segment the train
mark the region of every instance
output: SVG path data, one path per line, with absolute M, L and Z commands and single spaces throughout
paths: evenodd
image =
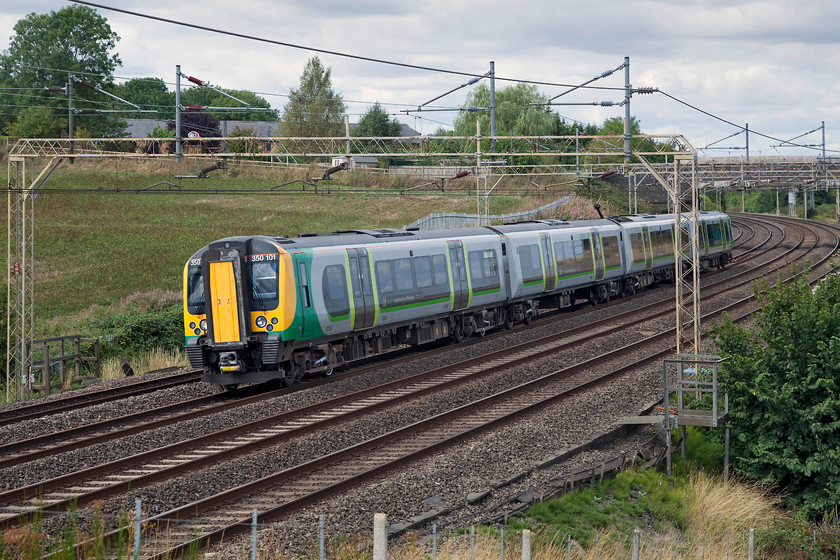
M 234 389 L 240 385 L 274 381 L 287 387 L 307 376 L 328 376 L 345 363 L 405 346 L 414 346 L 450 338 L 455 341 L 519 323 L 530 323 L 542 310 L 605 302 L 675 278 L 674 214 L 650 215 L 639 214 L 579 221 L 543 220 L 445 230 L 365 229 L 295 237 L 261 235 L 230 237 L 209 243 L 187 260 L 183 271 L 185 349 L 191 366 L 202 369 L 202 381 Z M 698 219 L 700 269 L 721 268 L 730 262 L 733 242 L 730 217 L 719 211 L 701 211 Z

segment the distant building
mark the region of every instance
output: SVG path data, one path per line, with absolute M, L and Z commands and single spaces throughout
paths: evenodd
M 349 160 L 349 169 L 368 168 L 376 168 L 378 164 L 378 158 L 373 156 L 364 156 L 352 155 L 350 156 L 341 156 L 333 157 L 331 161 L 331 166 L 336 166 L 346 162 Z
M 277 121 L 249 121 L 221 120 L 220 125 L 223 136 L 229 136 L 237 127 L 241 129 L 252 128 L 257 138 L 264 138 L 281 136 Z M 166 129 L 168 120 L 139 119 L 125 119 L 127 126 L 124 137 L 131 138 L 147 138 L 156 126 Z M 402 124 L 401 137 L 419 137 L 420 133 L 407 125 Z M 406 141 L 412 144 L 420 143 L 417 138 Z M 356 126 L 351 124 L 351 130 Z

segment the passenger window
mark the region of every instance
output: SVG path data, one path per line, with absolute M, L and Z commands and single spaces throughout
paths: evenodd
M 543 280 L 543 275 L 540 254 L 539 246 L 535 244 L 531 245 L 524 245 L 519 248 L 519 256 L 523 279 L 524 284 L 535 283 Z
M 348 315 L 350 310 L 345 268 L 341 265 L 329 265 L 324 269 L 323 278 L 323 288 L 325 304 L 328 314 L 333 317 L 343 316 Z
M 404 259 L 398 259 L 394 261 L 394 268 L 396 280 L 396 285 L 397 291 L 410 291 L 414 289 L 414 283 L 412 271 L 412 263 L 411 259 L 406 258 Z
M 445 255 L 434 255 L 432 258 L 432 264 L 434 271 L 434 277 L 435 285 L 441 286 L 449 284 L 449 279 L 447 265 L 447 261 Z
M 393 273 L 392 273 L 390 261 L 378 261 L 376 264 L 376 276 L 378 288 L 381 293 L 390 293 L 394 291 Z
M 419 288 L 424 288 L 432 286 L 433 282 L 431 260 L 429 257 L 424 256 L 422 257 L 414 257 L 414 263 L 417 286 Z

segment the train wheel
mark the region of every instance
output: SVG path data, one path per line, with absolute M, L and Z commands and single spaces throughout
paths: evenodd
M 240 384 L 231 384 L 227 385 L 224 385 L 224 388 L 229 392 L 234 392 L 238 389 L 239 385 Z
M 460 324 L 456 324 L 454 328 L 451 331 L 451 337 L 454 342 L 459 343 L 464 340 L 464 335 L 462 327 Z
M 331 377 L 334 373 L 334 368 L 329 368 L 323 372 L 322 375 L 323 377 L 327 378 Z
M 515 323 L 512 312 L 511 311 L 507 311 L 505 317 L 504 323 L 504 327 L 508 330 L 510 330 L 514 327 Z
M 280 371 L 281 375 L 280 379 L 281 383 L 284 387 L 289 387 L 293 385 L 295 381 L 296 377 L 295 370 L 297 368 L 289 367 L 288 371 L 284 368 Z

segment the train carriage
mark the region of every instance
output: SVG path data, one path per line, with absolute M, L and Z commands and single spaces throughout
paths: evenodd
M 596 304 L 674 277 L 674 215 L 625 217 L 572 222 L 551 220 L 443 231 L 361 230 L 289 238 L 265 236 L 230 237 L 209 244 L 190 258 L 184 269 L 184 311 L 186 346 L 191 365 L 204 369 L 203 380 L 227 387 L 278 379 L 288 386 L 305 375 L 332 373 L 333 368 L 350 360 L 380 353 L 399 345 L 415 345 L 450 337 L 456 340 L 500 326 L 529 321 L 539 313 L 540 306 L 562 308 L 584 299 Z M 732 238 L 728 215 L 703 211 L 698 227 L 701 268 L 726 265 L 731 256 Z

